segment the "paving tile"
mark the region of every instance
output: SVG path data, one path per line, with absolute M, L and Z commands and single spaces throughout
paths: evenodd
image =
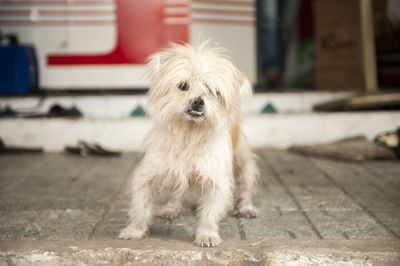
M 246 238 L 250 240 L 266 238 L 279 239 L 311 238 L 317 239 L 318 238 L 313 231 L 310 225 L 307 221 L 302 213 L 298 211 L 282 211 L 280 212 L 265 212 L 255 219 L 249 219 L 241 218 L 241 223 L 245 232 Z
M 337 161 L 318 159 L 311 160 L 319 167 L 339 186 L 352 198 L 357 202 L 370 210 L 400 210 L 400 195 L 399 190 L 391 186 L 382 186 L 382 181 L 377 180 L 370 171 L 360 165 Z
M 291 193 L 294 200 L 296 200 L 301 209 L 307 211 L 340 210 L 344 211 L 353 210 L 360 210 L 360 207 L 350 199 L 337 187 L 324 177 L 322 173 L 310 163 L 308 159 L 298 155 L 285 152 L 276 152 L 274 153 L 264 153 L 264 160 L 270 163 L 270 168 L 274 169 L 276 178 L 281 180 L 283 186 Z
M 128 212 L 124 209 L 120 209 L 112 208 L 110 211 L 99 225 L 94 233 L 93 238 L 94 239 L 117 239 L 118 236 L 121 230 L 127 225 L 128 219 Z
M 289 195 L 285 191 L 283 187 L 276 182 L 272 185 L 268 186 L 269 190 L 260 188 L 254 198 L 254 203 L 258 210 L 258 217 L 253 219 L 240 218 L 240 222 L 242 226 L 247 239 L 253 239 L 270 238 L 274 239 L 297 238 L 305 237 L 308 238 L 312 238 L 316 237 L 307 221 L 297 207 Z
M 388 229 L 392 231 L 394 235 L 400 236 L 400 210 L 396 210 L 398 211 L 374 211 L 373 213 L 382 223 L 388 227 Z
M 364 239 L 369 238 L 396 239 L 393 235 L 390 234 L 368 214 L 362 211 L 327 211 L 323 212 L 307 212 L 308 216 L 324 239 L 338 239 L 342 238 L 347 239 Z
M 81 157 L 62 154 L 53 154 L 49 160 L 47 155 L 41 157 L 44 162 L 40 168 L 30 174 L 22 171 L 18 173 L 30 176 L 8 192 L 1 195 L 0 209 L 3 215 L 0 220 L 1 236 L 7 238 L 14 233 L 16 238 L 51 239 L 86 239 L 100 219 L 126 174 L 126 170 L 130 168 L 129 163 L 134 158 L 130 155 L 118 159 L 114 158 Z
M 383 187 L 384 188 L 390 187 L 395 189 L 400 190 L 400 164 L 396 161 L 369 161 L 361 164 L 371 172 L 371 176 L 379 180 Z
M 256 192 L 254 196 L 254 205 L 261 211 L 274 211 L 279 210 L 294 211 L 298 209 L 296 205 L 291 198 L 277 180 L 274 173 L 270 167 L 266 162 L 262 151 L 257 151 L 258 162 L 258 166 L 260 170 L 260 176 L 258 184 L 256 187 Z
M 190 242 L 194 241 L 196 230 L 198 224 L 198 220 L 192 212 L 185 212 L 184 216 L 178 218 L 173 220 L 170 229 L 170 233 L 169 237 L 173 239 L 181 240 L 186 241 L 190 241 Z M 235 239 L 239 240 L 240 238 L 238 228 L 237 219 L 234 217 L 227 216 L 220 221 L 219 226 L 219 232 L 222 239 L 227 240 Z
M 92 229 L 101 214 L 101 211 L 89 210 L 70 209 L 62 210 L 49 210 L 8 211 L 6 212 L 0 212 L 0 239 L 5 240 L 9 239 L 18 240 L 86 240 Z
M 54 159 L 54 156 L 46 154 L 0 154 L 0 194 L 7 193 L 17 186 L 31 175 L 43 168 L 42 166 L 46 164 L 47 161 Z
M 41 168 L 34 172 L 20 184 L 14 188 L 12 192 L 0 195 L 0 210 L 35 210 L 52 209 L 56 210 L 63 209 L 90 209 L 103 208 L 113 196 L 118 188 L 120 182 L 126 177 L 127 171 L 130 168 L 129 163 L 133 158 L 129 157 L 115 158 L 81 157 L 55 154 L 52 159 L 47 161 Z
M 400 238 L 400 207 L 398 165 L 394 162 L 368 162 L 359 164 L 329 160 L 310 158 L 282 151 L 266 150 L 257 152 L 259 157 L 260 177 L 254 201 L 259 210 L 259 217 L 255 219 L 236 218 L 229 215 L 220 222 L 220 235 L 224 240 L 256 239 L 316 239 L 320 238 L 345 239 L 389 239 Z M 0 156 L 0 239 L 35 240 L 54 240 L 115 239 L 128 220 L 127 212 L 131 198 L 126 192 L 130 171 L 137 162 L 135 154 L 125 154 L 119 158 L 91 157 L 82 157 L 63 154 L 43 154 L 39 155 L 12 155 Z M 184 215 L 172 221 L 155 217 L 150 230 L 150 239 L 193 242 L 197 224 L 192 205 L 187 205 Z
M 193 241 L 197 226 L 197 220 L 193 206 L 185 203 L 184 214 L 176 219 L 170 220 L 157 217 L 153 217 L 149 231 L 150 231 L 149 237 L 157 239 L 174 239 L 186 241 Z M 121 230 L 127 225 L 128 219 L 128 211 L 130 200 L 128 193 L 120 196 L 107 216 L 103 224 L 98 229 L 95 235 L 95 238 L 108 238 L 106 237 L 116 238 Z M 237 221 L 236 217 L 231 217 L 227 216 L 219 223 L 220 234 L 223 239 L 239 239 L 239 235 Z
M 118 236 L 121 230 L 127 226 L 129 218 L 128 214 L 130 202 L 131 201 L 130 196 L 126 193 L 121 193 L 113 204 L 111 208 L 97 228 L 93 237 L 95 239 L 116 239 Z M 160 238 L 164 239 L 168 237 L 171 224 L 171 221 L 157 217 L 153 217 L 151 225 L 149 231 L 150 231 L 149 238 Z

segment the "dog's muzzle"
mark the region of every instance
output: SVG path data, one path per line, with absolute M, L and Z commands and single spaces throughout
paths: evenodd
M 192 102 L 186 112 L 189 115 L 193 118 L 199 118 L 204 117 L 205 113 L 205 107 L 204 109 L 205 104 L 203 99 L 200 97 L 198 98 Z

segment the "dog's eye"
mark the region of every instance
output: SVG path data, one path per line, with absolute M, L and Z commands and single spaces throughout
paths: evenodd
M 209 87 L 207 83 L 204 83 L 204 84 L 207 88 L 210 94 L 214 96 L 219 96 L 219 91 L 218 90 L 212 91 L 210 87 Z
M 178 88 L 183 91 L 187 91 L 189 88 L 189 84 L 188 86 L 187 82 L 181 82 L 180 84 L 179 82 Z
M 214 95 L 211 89 L 208 85 L 209 84 L 205 83 L 204 84 L 208 90 L 210 94 Z

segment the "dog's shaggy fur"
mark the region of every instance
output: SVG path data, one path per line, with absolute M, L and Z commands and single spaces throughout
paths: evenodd
M 248 80 L 223 55 L 223 51 L 218 48 L 210 48 L 208 44 L 203 44 L 196 48 L 186 45 L 171 44 L 169 47 L 151 56 L 149 60 L 150 76 L 152 83 L 149 93 L 149 106 L 154 112 L 154 124 L 144 143 L 144 153 L 142 161 L 133 174 L 132 183 L 132 199 L 130 211 L 130 223 L 118 236 L 122 239 L 140 239 L 145 236 L 154 213 L 169 219 L 177 217 L 182 211 L 181 197 L 185 191 L 196 192 L 199 206 L 197 212 L 199 220 L 195 241 L 196 245 L 209 247 L 218 245 L 221 241 L 218 231 L 218 224 L 233 204 L 233 192 L 235 180 L 237 185 L 237 195 L 236 214 L 245 217 L 256 217 L 256 210 L 251 201 L 251 196 L 258 172 L 254 159 L 241 129 L 241 115 L 240 106 L 243 99 L 252 96 L 252 88 Z M 165 201 L 162 207 L 157 207 L 157 203 Z

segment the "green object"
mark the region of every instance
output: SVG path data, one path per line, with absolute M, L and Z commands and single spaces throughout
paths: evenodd
M 305 40 L 300 40 L 298 45 L 297 52 L 297 56 L 296 77 L 294 82 L 296 87 L 300 89 L 304 89 L 313 88 L 315 85 L 315 59 L 316 61 L 315 54 L 315 39 L 303 39 Z
M 71 111 L 75 112 L 77 116 L 83 117 L 83 113 L 74 105 L 73 107 L 72 105 Z
M 145 116 L 146 114 L 145 110 L 144 110 L 140 105 L 138 106 L 131 112 L 130 116 L 132 117 L 136 117 Z
M 16 116 L 17 113 L 9 106 L 8 105 L 2 110 L 0 110 L 0 117 L 12 117 Z
M 268 104 L 262 109 L 262 113 L 277 113 L 277 109 L 275 107 L 272 103 L 268 102 Z

